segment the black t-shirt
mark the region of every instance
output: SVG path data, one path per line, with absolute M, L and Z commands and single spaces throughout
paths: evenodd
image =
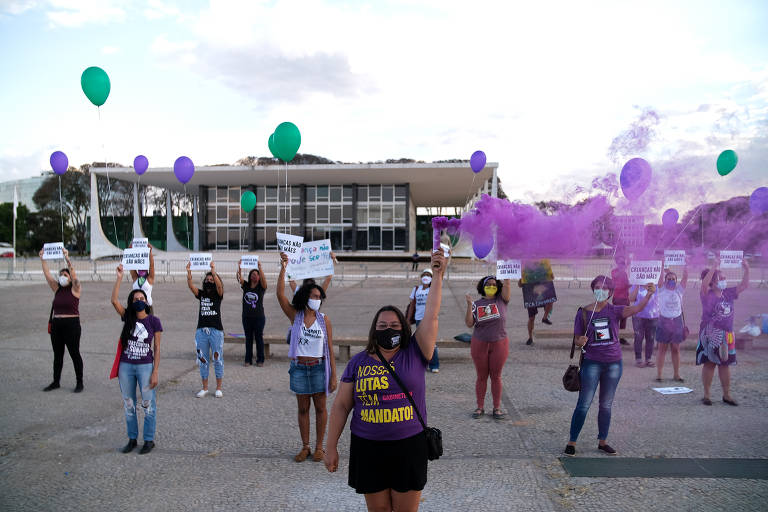
M 200 302 L 197 328 L 205 328 L 205 327 L 223 330 L 220 309 L 223 296 L 218 295 L 215 289 L 209 294 L 203 290 L 199 290 L 197 298 Z
M 263 317 L 266 314 L 264 313 L 263 300 L 265 290 L 260 283 L 255 287 L 250 287 L 248 283 L 244 282 L 241 287 L 243 291 L 242 302 L 242 317 L 253 318 Z

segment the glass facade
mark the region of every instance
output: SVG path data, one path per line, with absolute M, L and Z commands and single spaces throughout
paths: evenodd
M 203 187 L 202 196 L 205 202 L 201 207 L 204 212 L 204 250 L 224 249 L 237 250 L 269 250 L 277 248 L 276 235 L 277 231 L 304 236 L 305 240 L 330 239 L 334 250 L 408 251 L 408 185 L 296 185 L 279 189 L 275 186 L 221 187 Z M 240 206 L 240 196 L 246 189 L 256 193 L 257 204 L 252 213 L 243 212 Z

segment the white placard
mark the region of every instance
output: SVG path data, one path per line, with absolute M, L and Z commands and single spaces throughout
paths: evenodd
M 277 243 L 279 252 L 284 252 L 290 257 L 298 257 L 303 243 L 303 237 L 284 233 L 277 233 Z
M 651 261 L 632 261 L 629 267 L 629 282 L 633 285 L 644 285 L 650 283 L 658 283 L 662 269 L 662 262 L 657 260 L 653 260 Z
M 200 270 L 209 271 L 212 260 L 212 253 L 190 253 L 189 258 L 190 266 L 190 270 Z
M 62 242 L 57 242 L 53 243 L 45 243 L 43 247 L 43 260 L 64 259 L 63 252 L 64 246 Z
M 131 243 L 131 248 L 136 249 L 143 248 L 147 248 L 148 246 L 148 238 L 133 238 L 132 242 Z
M 518 280 L 522 278 L 522 269 L 521 260 L 497 260 L 496 278 L 501 280 L 505 279 Z
M 259 259 L 258 255 L 241 255 L 240 267 L 243 269 L 258 269 L 258 263 Z
M 450 246 L 444 243 L 440 243 L 440 247 L 442 248 L 444 255 L 445 258 L 448 258 L 450 255 Z
M 741 268 L 742 264 L 743 256 L 743 251 L 727 250 L 721 250 L 720 253 L 720 268 Z
M 149 248 L 128 248 L 123 251 L 122 264 L 124 270 L 149 270 Z
M 664 250 L 665 263 L 665 267 L 676 266 L 686 266 L 686 254 L 685 250 Z
M 294 280 L 309 278 L 322 277 L 334 274 L 334 268 L 331 256 L 331 244 L 329 239 L 304 243 L 302 247 L 300 256 L 293 258 L 289 258 L 289 265 L 286 272 L 289 279 Z
M 681 394 L 689 393 L 693 391 L 691 388 L 683 387 L 666 387 L 662 388 L 651 388 L 659 393 L 664 395 Z

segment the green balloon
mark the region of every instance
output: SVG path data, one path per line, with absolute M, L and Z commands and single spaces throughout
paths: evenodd
M 722 176 L 729 174 L 736 166 L 738 162 L 738 157 L 735 151 L 729 149 L 724 151 L 718 156 L 716 165 L 718 173 Z
M 88 98 L 94 105 L 99 106 L 103 105 L 106 101 L 111 89 L 110 81 L 106 72 L 102 69 L 98 67 L 89 67 L 82 73 L 81 80 L 81 86 L 83 91 Z
M 287 162 L 292 160 L 295 156 L 301 144 L 301 136 L 298 128 L 292 122 L 283 122 L 275 128 L 274 137 L 274 146 L 277 157 Z
M 279 158 L 279 156 L 277 155 L 274 143 L 274 133 L 269 136 L 268 143 L 268 147 L 270 152 L 274 158 Z
M 255 208 L 257 200 L 255 195 L 251 190 L 246 190 L 241 197 L 241 205 L 242 209 L 246 212 L 250 212 Z

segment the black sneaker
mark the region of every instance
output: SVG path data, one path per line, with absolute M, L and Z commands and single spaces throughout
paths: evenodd
M 532 345 L 534 343 L 532 338 L 528 338 L 526 342 L 526 345 Z
M 610 446 L 606 444 L 602 445 L 598 445 L 598 450 L 603 450 L 606 454 L 611 455 L 617 455 L 617 453 L 615 449 L 614 449 Z
M 82 382 L 78 382 L 76 385 L 76 386 L 73 391 L 75 393 L 79 393 L 83 391 L 84 387 Z
M 619 339 L 621 345 L 629 345 L 629 343 L 626 339 L 622 338 Z
M 135 439 L 129 439 L 128 443 L 121 449 L 122 454 L 123 453 L 130 453 L 137 445 L 137 440 Z
M 139 452 L 139 454 L 147 454 L 152 451 L 153 447 L 154 449 L 155 443 L 152 441 L 145 441 L 142 447 Z
M 571 457 L 575 456 L 576 451 L 575 450 L 575 446 L 571 445 L 566 445 L 564 452 L 564 454 Z
M 52 390 L 58 389 L 60 386 L 60 384 L 55 382 L 53 382 L 43 389 L 44 392 L 48 392 Z
M 552 325 L 552 322 L 547 318 L 549 317 L 545 317 L 542 319 L 542 323 L 549 325 Z

